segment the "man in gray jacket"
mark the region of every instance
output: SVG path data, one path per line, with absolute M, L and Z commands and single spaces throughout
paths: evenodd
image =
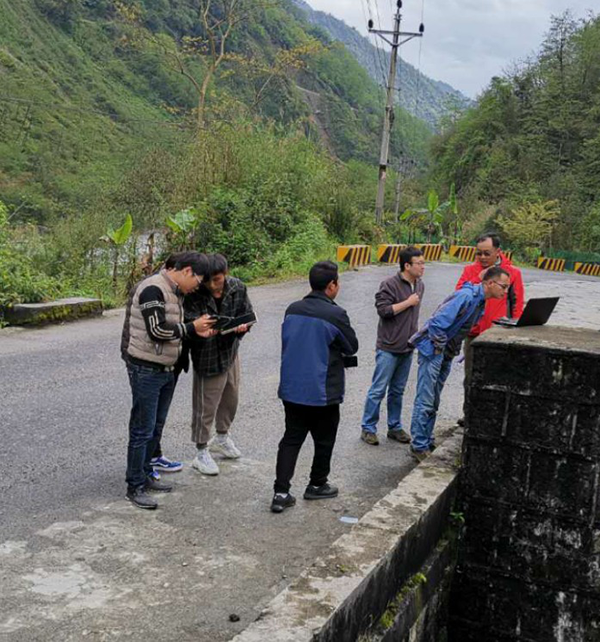
M 388 439 L 393 439 L 402 443 L 410 443 L 410 436 L 401 428 L 401 417 L 403 394 L 410 371 L 413 349 L 409 346 L 408 339 L 417 331 L 419 310 L 424 291 L 422 279 L 425 267 L 425 262 L 422 251 L 412 247 L 408 247 L 400 253 L 400 272 L 382 282 L 375 298 L 375 304 L 379 317 L 376 350 L 376 364 L 371 386 L 368 392 L 363 413 L 361 439 L 370 445 L 378 445 L 377 427 L 381 403 L 387 391 L 387 407 Z
M 215 323 L 206 315 L 184 324 L 183 309 L 183 295 L 190 293 L 199 287 L 207 271 L 208 262 L 205 255 L 197 252 L 183 252 L 169 258 L 167 264 L 171 267 L 145 279 L 135 286 L 128 301 L 122 336 L 121 351 L 126 364 L 132 393 L 132 408 L 130 417 L 126 480 L 128 485 L 127 498 L 137 507 L 147 509 L 157 509 L 157 503 L 146 491 L 171 492 L 172 486 L 153 480 L 151 461 L 155 448 L 161 437 L 175 387 L 175 366 L 180 357 L 182 338 L 195 334 L 211 336 L 213 332 L 210 328 Z

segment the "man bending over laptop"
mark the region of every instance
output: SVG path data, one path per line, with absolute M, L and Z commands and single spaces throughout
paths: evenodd
M 460 290 L 466 282 L 476 285 L 481 284 L 483 275 L 489 267 L 500 267 L 510 275 L 510 286 L 502 298 L 487 298 L 483 316 L 471 329 L 463 344 L 463 349 L 465 360 L 465 393 L 468 387 L 470 372 L 472 365 L 472 355 L 471 344 L 474 339 L 492 326 L 493 321 L 502 317 L 519 318 L 523 312 L 524 304 L 524 289 L 521 271 L 511 263 L 501 250 L 499 235 L 492 233 L 485 233 L 476 240 L 476 261 L 465 267 L 456 285 L 456 290 Z M 461 419 L 458 423 L 462 425 L 465 419 Z
M 240 381 L 239 342 L 250 327 L 243 323 L 232 331 L 207 338 L 193 338 L 189 341 L 193 367 L 192 441 L 197 445 L 197 454 L 192 464 L 193 468 L 206 475 L 219 475 L 219 469 L 208 448 L 228 459 L 237 459 L 242 455 L 228 433 L 237 411 Z M 185 300 L 186 317 L 197 318 L 199 309 L 204 314 L 233 319 L 252 312 L 252 308 L 245 285 L 238 279 L 228 275 L 228 264 L 223 254 L 208 255 L 209 264 L 208 271 L 203 284 Z M 209 442 L 213 423 L 216 428 L 216 436 Z M 219 328 L 219 320 L 214 327 Z

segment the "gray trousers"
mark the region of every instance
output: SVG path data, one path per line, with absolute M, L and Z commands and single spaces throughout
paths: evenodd
M 192 441 L 199 445 L 206 445 L 209 440 L 213 425 L 215 424 L 217 433 L 227 434 L 235 417 L 238 405 L 240 378 L 240 367 L 239 356 L 237 356 L 227 372 L 212 376 L 199 376 L 194 370 L 193 377 L 192 423 Z

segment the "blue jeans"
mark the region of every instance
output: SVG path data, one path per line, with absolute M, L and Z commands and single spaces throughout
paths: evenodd
M 411 427 L 412 447 L 415 451 L 427 451 L 433 443 L 433 433 L 442 391 L 451 369 L 452 359 L 441 354 L 427 357 L 419 353 L 418 360 L 417 390 L 414 403 Z
M 367 395 L 361 424 L 364 431 L 376 433 L 381 403 L 387 391 L 387 412 L 388 430 L 399 430 L 401 426 L 401 418 L 403 394 L 409 374 L 412 361 L 412 352 L 397 354 L 378 349 L 376 353 L 376 364 L 371 386 Z
M 127 367 L 132 393 L 132 406 L 129 425 L 129 440 L 128 447 L 126 480 L 130 489 L 144 486 L 148 475 L 153 471 L 150 462 L 156 448 L 160 441 L 175 388 L 175 377 L 173 372 L 163 372 L 135 364 L 128 363 Z

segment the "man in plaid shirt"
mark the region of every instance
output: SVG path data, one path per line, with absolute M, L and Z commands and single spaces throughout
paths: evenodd
M 209 451 L 220 453 L 223 457 L 233 459 L 239 458 L 241 454 L 228 433 L 237 411 L 240 382 L 240 368 L 238 350 L 240 341 L 249 328 L 242 324 L 234 332 L 212 336 L 208 338 L 192 337 L 189 343 L 193 365 L 193 388 L 192 439 L 197 447 L 197 454 L 192 464 L 193 468 L 206 475 L 216 475 L 220 472 L 218 466 Z M 219 254 L 209 255 L 209 268 L 203 284 L 192 294 L 186 298 L 184 305 L 186 317 L 195 318 L 203 314 L 216 315 L 234 318 L 252 312 L 252 306 L 248 296 L 246 286 L 238 279 L 228 276 L 228 266 L 226 258 Z M 213 423 L 216 428 L 216 436 L 209 441 Z

